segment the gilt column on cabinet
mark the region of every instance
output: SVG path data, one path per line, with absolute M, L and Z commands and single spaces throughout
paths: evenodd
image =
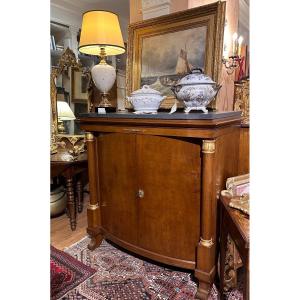
M 199 281 L 199 284 L 196 296 L 197 299 L 208 299 L 209 294 L 214 278 L 216 270 L 215 267 L 215 243 L 213 229 L 214 220 L 211 218 L 215 218 L 215 214 L 212 213 L 216 202 L 215 199 L 216 195 L 215 186 L 215 150 L 216 140 L 202 140 L 202 174 L 201 211 L 200 222 L 201 220 L 200 240 L 197 247 L 197 252 L 195 276 Z
M 87 209 L 88 225 L 87 232 L 90 236 L 91 240 L 88 246 L 89 250 L 93 250 L 101 244 L 103 237 L 101 231 L 101 221 L 100 208 L 98 203 L 97 194 L 97 181 L 96 181 L 98 177 L 96 173 L 97 171 L 95 162 L 97 158 L 96 155 L 96 142 L 95 138 L 93 134 L 88 131 L 85 135 L 86 139 L 88 158 L 89 187 L 90 195 L 90 200 Z

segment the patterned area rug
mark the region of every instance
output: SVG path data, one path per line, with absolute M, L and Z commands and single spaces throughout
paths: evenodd
M 61 297 L 69 291 L 81 283 L 96 272 L 96 270 L 84 264 L 66 253 L 55 248 L 51 246 L 50 266 L 51 278 L 51 300 L 55 300 Z
M 66 294 L 62 299 L 113 300 L 186 300 L 193 299 L 196 293 L 197 287 L 196 283 L 191 278 L 192 272 L 186 272 L 176 271 L 153 264 L 123 252 L 104 240 L 100 247 L 91 252 L 86 248 L 90 238 L 85 238 L 64 251 L 85 264 L 97 270 L 95 274 Z M 231 300 L 239 300 L 243 299 L 241 292 L 236 290 L 226 294 L 226 299 Z M 214 285 L 210 294 L 209 300 L 218 300 L 218 291 Z

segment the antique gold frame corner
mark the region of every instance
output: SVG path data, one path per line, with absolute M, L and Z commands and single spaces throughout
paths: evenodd
M 126 93 L 128 95 L 135 90 L 140 88 L 141 66 L 142 39 L 150 36 L 182 30 L 207 25 L 207 38 L 205 58 L 205 73 L 211 77 L 214 81 L 218 81 L 222 65 L 223 36 L 224 32 L 226 1 L 219 1 L 214 3 L 179 12 L 174 13 L 143 21 L 130 24 L 128 28 L 128 53 L 126 73 Z M 172 96 L 163 101 L 161 108 L 170 108 L 174 103 L 175 97 Z M 209 107 L 215 109 L 216 107 L 216 100 L 213 100 Z M 126 102 L 126 108 L 130 107 L 130 103 Z

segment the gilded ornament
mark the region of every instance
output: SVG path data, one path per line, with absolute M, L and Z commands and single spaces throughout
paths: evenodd
M 213 245 L 213 241 L 212 238 L 208 240 L 201 238 L 200 237 L 200 242 L 204 247 L 208 247 L 208 248 L 212 246 Z
M 87 132 L 86 131 L 85 136 L 86 141 L 94 141 L 94 136 L 91 132 Z
M 240 81 L 242 82 L 235 83 L 234 102 L 234 111 L 242 111 L 242 124 L 249 124 L 250 119 L 249 98 L 249 79 L 245 80 Z
M 88 204 L 88 205 L 87 209 L 92 210 L 94 210 L 99 209 L 99 205 L 97 204 Z
M 58 137 L 58 129 L 57 102 L 56 104 L 57 99 L 57 95 L 56 80 L 59 75 L 63 73 L 66 68 L 73 68 L 77 70 L 82 70 L 82 66 L 80 62 L 78 62 L 74 53 L 69 47 L 63 53 L 56 67 L 52 67 L 50 79 L 51 107 L 52 122 L 51 133 L 51 154 L 56 153 L 59 145 L 62 149 L 64 147 L 62 143 L 58 144 L 60 141 L 60 137 Z M 83 136 L 75 135 L 70 136 L 66 136 L 70 142 L 74 147 L 77 142 L 78 144 L 78 139 L 83 140 Z M 76 156 L 77 151 L 83 152 L 85 147 L 80 147 L 80 149 L 71 149 L 71 152 Z M 88 104 L 90 104 L 90 99 L 88 99 Z
M 228 235 L 227 239 L 225 257 L 224 279 L 224 290 L 227 291 L 237 286 L 237 270 L 236 266 L 235 261 L 238 256 L 234 243 L 229 235 Z
M 203 140 L 202 145 L 202 152 L 205 153 L 214 153 L 215 151 L 215 140 Z
M 85 152 L 86 148 L 85 137 L 84 135 L 69 135 L 59 134 L 56 136 L 57 140 L 57 146 L 58 144 L 60 150 L 62 150 L 67 153 L 71 156 L 73 160 L 76 160 L 81 153 Z
M 248 215 L 250 214 L 249 207 L 250 203 L 249 202 L 249 194 L 242 194 L 244 195 L 232 197 L 229 204 L 230 207 L 241 211 L 242 212 Z

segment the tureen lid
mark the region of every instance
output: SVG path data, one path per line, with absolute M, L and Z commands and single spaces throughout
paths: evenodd
M 191 73 L 182 78 L 177 84 L 179 85 L 192 84 L 215 84 L 215 82 L 207 75 L 203 73 L 202 69 L 198 68 L 194 68 Z
M 131 93 L 133 94 L 130 95 L 136 95 L 147 94 L 151 94 L 160 95 L 162 94 L 158 91 L 149 87 L 148 85 L 143 85 L 143 87 L 142 88 L 137 90 Z

